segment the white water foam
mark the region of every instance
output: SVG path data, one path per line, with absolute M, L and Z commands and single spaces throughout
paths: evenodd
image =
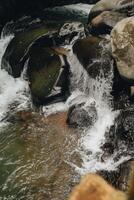
M 9 75 L 8 72 L 3 69 L 0 68 L 0 121 L 4 121 L 3 120 L 7 115 L 8 113 L 13 111 L 14 110 L 19 110 L 23 108 L 24 109 L 28 107 L 30 100 L 30 96 L 28 84 L 23 78 L 23 72 L 21 77 L 16 79 Z M 2 34 L 0 41 L 0 66 L 1 64 L 3 55 L 10 41 L 12 40 L 13 36 L 14 35 L 9 35 L 5 36 Z M 0 124 L 1 126 L 3 123 Z
M 79 11 L 84 13 L 89 14 L 90 11 L 93 6 L 94 5 L 88 4 L 78 3 L 80 4 L 73 4 L 65 6 L 63 7 L 70 9 Z
M 72 52 L 68 57 L 71 68 L 72 73 L 71 84 L 72 96 L 67 100 L 68 106 L 70 104 L 76 104 L 81 101 L 85 101 L 85 106 L 88 106 L 94 102 L 97 110 L 98 119 L 94 125 L 90 128 L 84 130 L 81 137 L 79 141 L 79 147 L 75 150 L 81 155 L 82 163 L 82 167 L 79 167 L 70 163 L 80 174 L 84 174 L 88 172 L 95 172 L 99 170 L 106 170 L 108 171 L 115 170 L 121 163 L 130 159 L 129 155 L 126 158 L 122 157 L 117 161 L 115 162 L 114 158 L 116 157 L 116 154 L 108 157 L 105 161 L 101 159 L 103 152 L 101 148 L 105 141 L 105 134 L 110 128 L 114 123 L 115 119 L 119 113 L 119 111 L 113 111 L 112 109 L 111 102 L 112 98 L 110 94 L 112 88 L 112 84 L 113 72 L 112 67 L 113 63 L 111 61 L 111 71 L 106 80 L 102 73 L 100 77 L 93 79 L 88 75 L 86 71 L 80 63 L 77 58 Z

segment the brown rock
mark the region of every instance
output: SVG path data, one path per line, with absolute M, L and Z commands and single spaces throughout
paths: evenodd
M 133 58 L 134 52 L 134 17 L 129 17 L 131 18 L 126 18 L 118 23 L 117 24 L 112 31 L 111 35 L 112 53 L 116 61 L 117 67 L 118 70 L 120 75 L 130 83 L 133 85 L 134 85 L 134 56 Z
M 95 174 L 88 174 L 82 179 L 79 185 L 75 187 L 69 199 L 70 200 L 126 200 L 127 198 L 125 194 L 124 193 L 114 189 L 112 186 L 108 185 L 108 184 L 104 179 L 99 176 Z

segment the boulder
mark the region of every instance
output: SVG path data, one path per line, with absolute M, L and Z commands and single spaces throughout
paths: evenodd
M 115 24 L 124 18 L 131 16 L 134 14 L 133 9 L 134 11 L 134 5 L 133 0 L 112 0 L 114 1 L 106 0 L 102 0 L 100 1 L 94 5 L 89 14 L 88 25 L 89 23 L 90 32 L 93 34 L 106 34 L 111 32 L 111 28 L 115 26 Z
M 102 0 L 98 2 L 94 5 L 89 14 L 89 22 L 95 17 L 104 11 L 116 11 L 127 14 L 128 15 L 132 15 L 133 13 L 134 3 L 133 5 L 133 0 L 112 0 L 114 1 L 108 0 Z
M 69 66 L 66 60 L 66 56 L 67 52 L 66 49 L 58 47 L 57 48 L 50 45 L 53 45 L 53 38 L 52 38 L 48 36 L 44 36 L 36 40 L 29 49 L 29 50 L 23 59 L 23 63 L 26 63 L 27 67 L 27 74 L 30 85 L 31 92 L 34 104 L 38 105 L 43 104 L 47 104 L 53 101 L 65 100 L 67 96 L 68 92 L 69 82 Z
M 84 176 L 81 181 L 73 190 L 71 194 L 69 199 L 67 200 L 127 200 L 127 195 L 124 193 L 120 191 L 116 190 L 110 185 L 101 177 L 96 174 L 88 174 Z
M 112 53 L 114 58 L 116 62 L 117 68 L 121 77 L 127 81 L 130 85 L 134 85 L 134 60 L 133 56 L 134 52 L 134 38 L 133 34 L 134 30 L 134 17 L 130 17 L 123 20 L 118 23 L 117 24 L 112 31 L 111 36 Z
M 67 123 L 71 126 L 75 128 L 79 127 L 80 128 L 92 127 L 97 120 L 98 119 L 97 112 L 97 111 L 94 104 L 88 105 L 90 106 L 85 106 L 86 103 L 84 102 L 82 103 L 76 104 L 71 106 L 68 112 Z
M 87 37 L 79 40 L 74 44 L 73 49 L 74 55 L 75 53 L 77 57 L 81 63 L 87 71 L 90 76 L 90 77 L 95 78 L 99 76 L 101 72 L 102 73 L 103 73 L 102 75 L 107 78 L 110 74 L 112 69 L 112 62 L 111 51 L 109 43 L 109 40 L 91 36 L 89 36 Z
M 16 78 L 20 76 L 22 72 L 24 67 L 24 63 L 22 61 L 25 54 L 27 53 L 28 49 L 32 43 L 34 43 L 35 40 L 45 34 L 50 30 L 45 27 L 47 26 L 40 26 L 42 27 L 38 28 L 27 31 L 21 33 L 16 35 L 9 44 L 4 54 L 2 61 L 2 68 L 6 69 L 6 70 Z M 10 69 L 9 67 L 10 65 Z
M 92 29 L 91 31 L 94 35 L 95 33 L 98 34 L 96 33 L 103 34 L 109 34 L 114 26 L 120 21 L 126 17 L 128 16 L 126 14 L 113 11 L 105 11 L 103 12 L 99 15 L 96 17 L 92 19 L 91 23 Z

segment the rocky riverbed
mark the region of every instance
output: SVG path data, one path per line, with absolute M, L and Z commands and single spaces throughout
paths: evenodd
M 66 199 L 74 186 L 78 183 L 81 175 L 91 172 L 98 173 L 116 188 L 125 191 L 127 187 L 127 181 L 132 168 L 134 153 L 133 119 L 134 111 L 134 61 L 133 57 L 134 45 L 134 39 L 133 35 L 134 25 L 134 19 L 133 15 L 134 3 L 130 0 L 115 0 L 111 2 L 110 0 L 90 1 L 69 1 L 67 6 L 63 1 L 55 1 L 50 5 L 45 4 L 44 1 L 33 2 L 29 1 L 28 5 L 21 8 L 16 15 L 10 15 L 6 18 L 0 13 L 5 21 L 1 21 L 0 58 L 1 63 L 0 76 L 0 188 L 0 199 L 19 200 L 23 199 L 34 200 L 41 200 L 45 199 L 58 200 Z M 14 6 L 7 4 L 8 9 L 11 6 L 14 12 L 18 7 L 17 1 L 12 1 Z M 5 9 L 5 3 L 3 0 L 2 9 Z M 9 19 L 13 20 L 5 24 Z M 35 10 L 36 5 L 39 9 Z

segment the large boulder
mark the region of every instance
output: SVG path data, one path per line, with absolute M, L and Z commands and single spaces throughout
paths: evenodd
M 109 40 L 91 36 L 86 37 L 77 41 L 76 42 L 73 47 L 73 51 L 74 53 L 87 71 L 90 76 L 90 77 L 95 78 L 99 76 L 100 74 L 104 76 L 105 78 L 109 78 L 108 77 L 111 72 L 112 68 L 112 60 Z
M 123 78 L 132 85 L 134 85 L 134 60 L 133 56 L 134 52 L 134 34 L 133 36 L 134 28 L 134 17 L 129 17 L 131 18 L 127 18 L 121 21 L 116 25 L 112 31 L 111 36 L 112 51 L 113 57 L 114 57 L 116 62 L 117 68 L 121 77 Z
M 114 1 L 106 0 L 102 0 L 100 1 L 94 5 L 89 14 L 89 16 L 88 23 L 91 30 L 90 30 L 92 34 L 106 34 L 111 32 L 111 30 L 115 25 L 118 22 L 124 18 L 125 18 L 134 14 L 133 11 L 134 7 L 133 0 L 112 0 Z
M 108 0 L 102 0 L 100 1 L 94 5 L 89 14 L 89 22 L 95 17 L 104 11 L 111 11 L 111 10 L 120 12 L 125 13 L 129 14 L 127 15 L 131 14 L 129 15 L 134 14 L 130 11 L 133 11 L 133 0 L 112 0 L 114 1 Z
M 66 56 L 68 52 L 66 49 L 61 47 L 61 46 L 73 44 L 76 39 L 85 37 L 85 32 L 83 24 L 76 22 L 73 23 L 69 23 L 65 24 L 57 31 L 52 31 L 48 33 L 46 32 L 50 29 L 43 28 L 45 27 L 38 28 L 22 33 L 16 35 L 9 45 L 3 57 L 2 68 L 6 69 L 13 77 L 17 78 L 25 72 L 29 82 L 33 101 L 36 105 L 47 104 L 53 101 L 65 100 L 68 95 L 68 90 L 69 84 L 68 80 L 69 72 L 69 65 L 67 61 Z
M 45 27 L 47 26 L 42 26 L 38 28 L 37 28 L 27 31 L 21 33 L 16 35 L 9 44 L 6 50 L 2 60 L 2 68 L 6 69 L 6 70 L 16 78 L 20 76 L 23 70 L 24 64 L 23 62 L 22 64 L 22 60 L 24 56 L 28 50 L 29 46 L 38 38 L 45 34 L 50 30 Z M 9 68 L 10 65 L 10 70 Z
M 45 47 L 45 43 L 46 39 L 45 37 L 37 40 L 32 46 L 29 51 L 27 55 L 28 60 L 27 65 L 28 77 L 30 84 L 31 91 L 33 99 L 33 102 L 40 105 L 41 104 L 47 104 L 53 101 L 65 100 L 67 96 L 68 92 L 69 82 L 69 66 L 66 60 L 66 54 L 65 56 L 66 50 L 64 50 L 66 49 Z M 61 60 L 60 56 L 63 57 L 64 63 L 61 62 Z
M 103 12 L 99 15 L 91 20 L 92 31 L 91 29 L 92 34 L 107 34 L 105 33 L 109 34 L 114 26 L 120 21 L 126 17 L 128 16 L 124 13 L 120 13 L 116 11 L 105 11 Z

